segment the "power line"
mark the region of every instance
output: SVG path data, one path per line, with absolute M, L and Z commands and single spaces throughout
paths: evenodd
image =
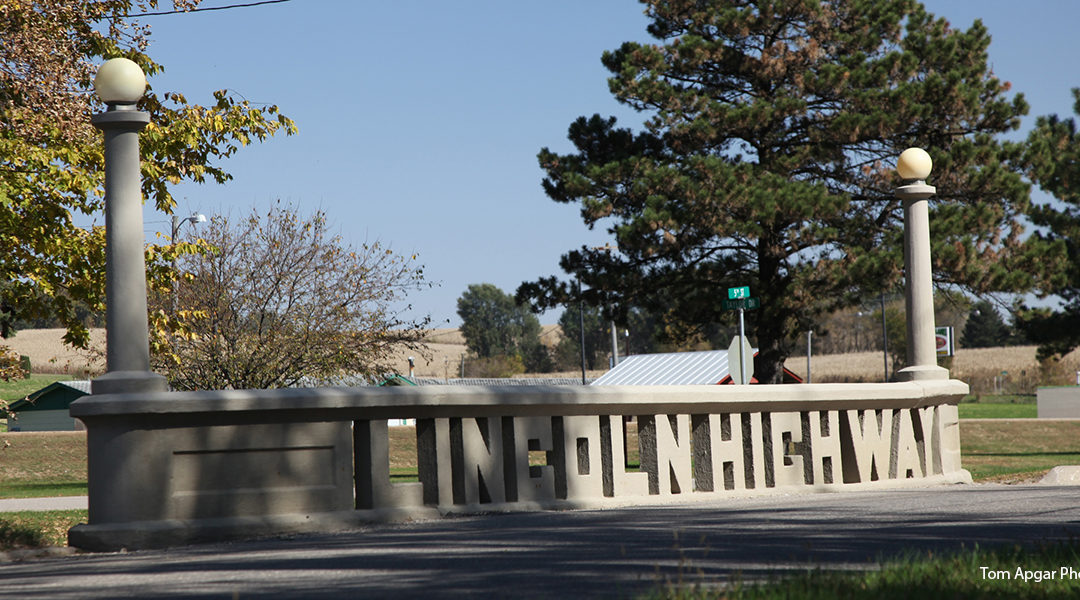
M 135 18 L 149 16 L 158 16 L 178 14 L 183 14 L 197 12 L 226 10 L 230 9 L 252 7 L 263 5 L 282 3 L 292 1 L 290 0 L 264 0 L 260 1 L 242 4 L 238 4 L 216 7 L 212 7 L 194 8 L 190 10 L 177 10 L 147 13 L 121 15 L 122 18 Z

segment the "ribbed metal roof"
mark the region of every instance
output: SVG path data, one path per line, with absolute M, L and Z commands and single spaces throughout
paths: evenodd
M 86 394 L 91 394 L 91 380 L 66 380 L 64 381 L 57 381 L 30 394 L 29 397 L 32 400 L 47 390 L 54 389 L 60 386 L 67 387 Z
M 66 386 L 88 394 L 91 394 L 91 380 L 73 380 L 71 381 L 63 381 L 57 382 Z
M 581 385 L 581 378 L 463 378 L 446 379 L 438 378 L 416 378 L 412 380 L 419 385 L 444 385 L 467 386 L 526 386 L 549 385 Z
M 635 355 L 623 358 L 618 365 L 595 381 L 590 385 L 706 385 L 717 384 L 727 377 L 729 373 L 728 351 L 724 350 L 688 352 Z

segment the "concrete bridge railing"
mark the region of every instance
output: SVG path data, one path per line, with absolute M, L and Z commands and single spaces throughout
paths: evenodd
M 956 403 L 967 393 L 967 385 L 954 379 L 905 383 L 654 387 L 501 387 L 341 388 L 92 395 L 73 403 L 70 413 L 88 425 L 90 523 L 70 530 L 71 544 L 89 549 L 143 548 L 241 536 L 342 529 L 375 520 L 435 517 L 446 513 L 575 508 L 699 501 L 740 494 L 850 489 L 971 481 L 961 466 Z M 391 483 L 387 419 L 416 418 L 417 483 Z M 624 468 L 624 416 L 638 418 L 640 471 Z M 530 451 L 543 462 L 530 465 Z

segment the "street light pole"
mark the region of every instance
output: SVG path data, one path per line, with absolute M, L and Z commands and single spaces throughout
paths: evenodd
M 180 227 L 186 222 L 190 222 L 193 226 L 199 223 L 205 222 L 208 219 L 202 214 L 194 214 L 188 217 L 182 219 L 174 214 L 171 218 L 171 234 L 170 243 L 175 244 L 177 241 Z M 173 315 L 178 311 L 178 287 L 174 281 L 172 288 L 172 309 Z M 171 263 L 172 271 L 175 277 L 178 269 L 177 259 L 174 254 Z
M 921 148 L 909 148 L 900 155 L 897 164 L 897 171 L 906 183 L 895 191 L 895 196 L 903 202 L 905 221 L 904 240 L 905 270 L 906 276 L 905 297 L 907 313 L 907 358 L 908 366 L 897 373 L 899 379 L 907 381 L 948 379 L 948 370 L 937 365 L 935 337 L 935 321 L 933 301 L 932 266 L 930 251 L 928 200 L 937 190 L 924 182 L 933 165 L 930 156 Z
M 579 331 L 581 355 L 582 386 L 587 384 L 586 366 L 585 338 L 584 325 L 584 306 L 580 274 L 577 279 L 577 288 L 579 300 Z
M 147 81 L 141 70 L 132 60 L 118 58 L 104 62 L 94 81 L 95 92 L 108 106 L 107 111 L 92 116 L 92 124 L 104 133 L 106 254 L 107 373 L 91 381 L 92 394 L 168 391 L 167 380 L 150 370 L 144 245 L 142 215 L 140 162 L 138 134 L 149 122 L 149 114 L 134 107 L 145 91 Z
M 887 324 L 885 308 L 885 297 L 883 292 L 880 296 L 880 301 L 882 320 L 883 359 L 884 367 L 884 382 L 889 382 L 889 377 L 888 343 L 887 334 Z
M 618 365 L 619 361 L 617 334 L 616 324 L 613 318 L 610 322 L 612 349 L 611 367 L 613 368 Z M 609 252 L 617 250 L 617 246 L 612 246 L 609 242 L 603 246 L 592 247 L 595 250 L 603 250 Z

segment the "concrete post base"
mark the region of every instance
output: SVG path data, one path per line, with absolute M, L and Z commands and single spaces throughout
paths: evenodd
M 918 366 L 907 367 L 897 372 L 895 376 L 898 381 L 909 381 L 948 380 L 950 377 L 949 371 L 942 367 L 935 365 L 916 365 Z
M 165 377 L 149 371 L 111 371 L 91 381 L 91 388 L 94 395 L 135 393 L 144 392 L 165 392 L 169 391 L 168 383 Z

